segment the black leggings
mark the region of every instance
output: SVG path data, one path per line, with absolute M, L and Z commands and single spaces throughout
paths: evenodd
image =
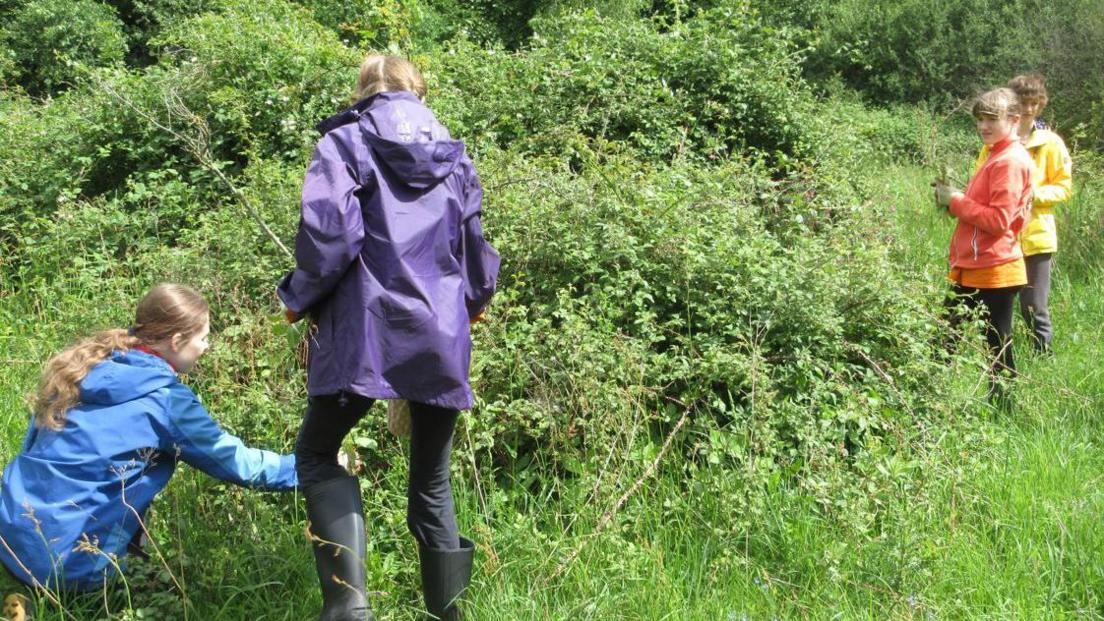
M 421 545 L 432 549 L 457 550 L 460 546 L 451 486 L 449 467 L 452 439 L 459 411 L 410 402 L 412 428 L 411 432 L 407 518 L 408 528 Z M 372 399 L 349 393 L 311 397 L 296 443 L 296 468 L 300 486 L 304 487 L 347 475 L 347 471 L 338 464 L 337 456 L 343 439 L 372 406 Z
M 956 311 L 961 306 L 975 311 L 981 305 L 985 310 L 984 316 L 986 323 L 985 335 L 992 358 L 991 369 L 994 375 L 1004 373 L 1015 375 L 1015 369 L 1012 344 L 1012 326 L 1014 302 L 1017 294 L 1023 287 L 1019 286 L 991 289 L 982 289 L 966 287 L 957 284 L 952 287 L 952 295 L 947 297 L 945 305 L 949 311 L 949 318 L 953 330 L 958 331 L 962 318 Z

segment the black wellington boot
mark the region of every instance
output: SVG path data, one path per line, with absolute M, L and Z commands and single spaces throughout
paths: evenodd
M 303 488 L 309 522 L 309 534 L 314 552 L 324 605 L 318 621 L 375 621 L 366 597 L 365 569 L 366 537 L 359 484 L 356 477 L 343 476 Z
M 427 619 L 446 621 L 459 621 L 461 617 L 457 603 L 459 598 L 470 583 L 474 552 L 474 542 L 460 536 L 460 550 L 438 550 L 419 546 L 419 550 L 422 588 L 427 610 L 430 615 Z

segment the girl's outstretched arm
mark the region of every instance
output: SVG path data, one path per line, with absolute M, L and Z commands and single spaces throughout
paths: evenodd
M 216 478 L 243 486 L 279 491 L 294 489 L 297 484 L 294 455 L 279 455 L 271 451 L 247 447 L 239 438 L 226 432 L 212 419 L 195 394 L 184 384 L 178 383 L 170 386 L 166 410 L 171 441 L 170 450 L 175 449 L 183 461 Z

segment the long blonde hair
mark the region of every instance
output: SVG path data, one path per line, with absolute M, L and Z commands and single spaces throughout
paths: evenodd
M 203 328 L 209 318 L 209 305 L 198 292 L 187 286 L 167 283 L 157 285 L 144 296 L 137 306 L 134 325 L 127 329 L 113 329 L 100 332 L 69 347 L 54 356 L 46 363 L 33 404 L 36 426 L 59 430 L 65 425 L 67 411 L 79 403 L 79 385 L 89 371 L 116 351 L 125 351 L 142 344 L 153 344 L 163 342 L 177 334 L 190 337 Z
M 414 64 L 408 60 L 403 58 L 389 55 L 371 54 L 365 58 L 360 67 L 357 87 L 354 93 L 354 101 L 363 99 L 382 92 L 397 91 L 409 91 L 424 99 L 427 90 L 424 79 Z

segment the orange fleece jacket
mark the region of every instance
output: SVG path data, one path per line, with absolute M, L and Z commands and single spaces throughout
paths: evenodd
M 1018 239 L 1018 234 L 1023 227 L 1029 212 L 1032 195 L 1032 160 L 1024 147 L 1017 141 L 1007 139 L 991 147 L 989 157 L 970 181 L 963 195 L 956 195 L 950 202 L 949 211 L 959 220 L 951 239 L 949 258 L 952 268 L 975 269 L 995 266 L 1022 258 L 1023 254 Z

